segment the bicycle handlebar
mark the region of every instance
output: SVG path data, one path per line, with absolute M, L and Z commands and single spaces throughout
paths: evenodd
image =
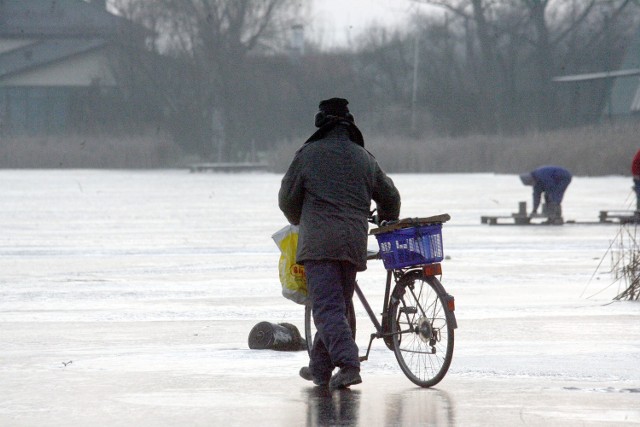
M 379 227 L 384 226 L 391 225 L 398 222 L 398 220 L 382 220 L 381 222 L 379 216 L 375 214 L 375 213 L 377 209 L 375 207 L 370 213 L 368 219 L 369 223 L 370 223 Z

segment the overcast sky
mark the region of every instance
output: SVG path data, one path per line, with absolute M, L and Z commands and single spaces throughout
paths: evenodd
M 302 17 L 305 29 L 305 39 L 311 42 L 318 43 L 325 47 L 347 46 L 370 27 L 375 24 L 382 25 L 390 29 L 406 27 L 409 18 L 419 12 L 428 9 L 425 5 L 413 0 L 314 0 L 310 3 L 300 1 Z M 110 11 L 115 12 L 114 7 L 109 7 Z M 106 0 L 110 3 L 115 0 Z
M 315 0 L 312 5 L 310 28 L 305 31 L 307 40 L 319 42 L 324 46 L 346 46 L 369 27 L 374 24 L 381 24 L 389 28 L 395 28 L 402 27 L 409 17 L 425 7 L 411 0 Z

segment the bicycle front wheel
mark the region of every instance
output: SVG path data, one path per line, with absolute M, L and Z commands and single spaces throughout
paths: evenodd
M 454 344 L 454 323 L 453 316 L 446 307 L 447 295 L 438 279 L 433 276 L 426 276 L 421 272 L 409 273 L 400 279 L 393 291 L 389 311 L 394 352 L 401 369 L 410 380 L 421 387 L 432 387 L 443 379 L 448 370 L 452 360 Z

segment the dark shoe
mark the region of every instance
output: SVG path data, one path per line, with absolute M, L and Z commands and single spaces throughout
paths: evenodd
M 564 221 L 562 217 L 550 217 L 545 221 L 540 224 L 549 225 L 563 225 L 564 223 Z
M 563 225 L 564 223 L 564 221 L 562 217 L 549 217 L 547 221 L 543 222 L 543 224 L 554 225 Z
M 342 368 L 336 374 L 331 377 L 329 384 L 329 388 L 333 390 L 346 388 L 352 385 L 358 384 L 362 382 L 361 377 L 359 373 L 359 369 L 350 367 Z
M 308 381 L 313 381 L 314 384 L 318 386 L 327 386 L 330 380 L 326 379 L 318 379 L 314 378 L 309 367 L 305 366 L 300 369 L 299 374 L 302 378 Z

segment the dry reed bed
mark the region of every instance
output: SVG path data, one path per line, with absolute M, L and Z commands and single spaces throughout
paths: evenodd
M 470 136 L 462 138 L 432 137 L 416 139 L 368 134 L 364 128 L 366 146 L 376 157 L 383 168 L 389 173 L 462 173 L 471 172 L 519 173 L 544 164 L 555 164 L 563 166 L 580 176 L 629 175 L 631 159 L 640 146 L 639 135 L 640 121 L 629 120 L 622 122 L 513 137 L 497 136 Z M 181 167 L 185 165 L 185 154 L 168 136 L 152 132 L 142 136 L 109 136 L 85 137 L 78 135 L 59 137 L 17 138 L 0 138 L 0 168 L 144 168 Z M 305 136 L 295 141 L 282 142 L 266 155 L 274 172 L 281 173 L 285 171 L 295 151 L 304 142 Z
M 61 136 L 22 138 L 0 138 L 0 167 L 5 168 L 155 168 L 173 166 L 182 155 L 180 149 L 168 138 L 162 135 L 144 136 L 99 136 L 85 137 L 78 135 Z

